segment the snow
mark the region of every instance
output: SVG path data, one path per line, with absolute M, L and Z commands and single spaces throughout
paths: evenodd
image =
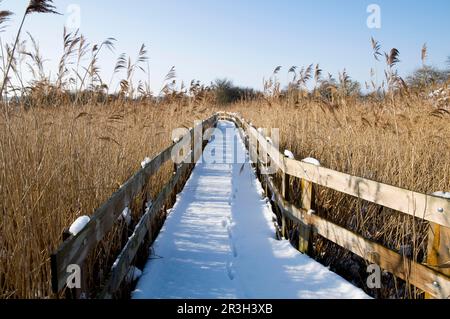
M 303 158 L 302 162 L 310 164 L 317 166 L 321 166 L 320 162 L 317 159 L 309 157 L 304 159 Z
M 119 217 L 119 219 L 124 220 L 127 225 L 130 225 L 132 220 L 132 211 L 127 207 L 125 207 L 125 208 Z
M 151 162 L 151 159 L 147 157 L 144 159 L 145 160 L 141 162 L 141 167 L 144 168 Z
M 428 94 L 428 98 L 435 103 L 435 107 L 448 107 L 448 103 L 450 100 L 450 89 L 441 88 L 436 90 L 435 90 Z
M 450 192 L 446 192 L 440 191 L 438 192 L 436 192 L 432 194 L 432 196 L 441 197 L 445 199 L 450 199 Z
M 285 150 L 284 152 L 284 156 L 290 159 L 295 159 L 295 158 L 294 154 L 290 151 L 289 150 Z
M 168 218 L 161 232 L 150 251 L 150 256 L 135 290 L 132 294 L 133 299 L 229 299 L 249 299 L 358 298 L 369 298 L 365 293 L 325 267 L 307 256 L 300 253 L 286 240 L 276 240 L 276 227 L 273 222 L 274 215 L 266 201 L 261 184 L 256 178 L 247 156 L 246 163 L 241 171 L 242 164 L 209 164 L 204 161 L 198 163 Z M 217 139 L 207 145 L 206 154 L 216 148 L 225 150 L 226 163 L 230 163 L 234 147 L 232 134 L 223 134 L 225 140 Z M 223 131 L 227 128 L 233 128 L 235 124 L 225 121 L 220 121 L 217 129 Z M 237 148 L 245 149 L 237 130 L 235 130 Z
M 75 222 L 71 225 L 69 229 L 69 233 L 75 236 L 83 230 L 90 221 L 90 217 L 88 216 L 82 216 L 78 218 L 77 218 Z
M 136 267 L 134 266 L 132 266 L 129 271 L 125 279 L 126 279 L 126 282 L 131 283 L 137 281 L 142 275 L 142 271 Z

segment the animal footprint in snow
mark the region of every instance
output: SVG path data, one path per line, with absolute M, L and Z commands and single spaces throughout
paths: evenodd
M 228 225 L 227 228 L 228 237 L 231 239 L 233 238 L 231 227 L 232 226 Z
M 240 170 L 239 175 L 242 175 L 243 172 L 245 167 L 245 163 L 241 166 Z
M 225 229 L 228 225 L 228 224 L 227 220 L 223 220 L 222 223 L 222 225 Z
M 228 262 L 226 267 L 227 269 L 227 274 L 230 279 L 230 280 L 234 280 L 235 276 L 235 271 L 233 267 L 233 263 L 232 262 Z
M 233 252 L 233 257 L 236 258 L 238 257 L 238 253 L 234 242 L 232 242 L 230 246 L 231 246 L 232 254 Z

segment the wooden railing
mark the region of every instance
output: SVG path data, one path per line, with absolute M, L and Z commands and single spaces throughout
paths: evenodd
M 312 234 L 317 234 L 327 239 L 372 263 L 376 263 L 385 270 L 426 292 L 429 297 L 442 298 L 450 298 L 449 256 L 450 234 L 450 200 L 411 191 L 287 158 L 273 145 L 269 143 L 264 135 L 237 114 L 220 112 L 200 124 L 203 131 L 213 127 L 219 119 L 231 120 L 237 125 L 252 157 L 255 161 L 257 171 L 262 171 L 269 162 L 274 163 L 282 176 L 281 191 L 276 187 L 272 176 L 260 174 L 261 181 L 271 195 L 282 216 L 281 232 L 285 235 L 287 219 L 300 226 L 298 247 L 301 252 L 307 253 L 312 245 Z M 314 214 L 312 209 L 314 201 L 314 184 L 326 187 L 412 216 L 430 222 L 428 257 L 426 264 L 420 263 Z M 87 257 L 112 228 L 124 208 L 143 190 L 149 179 L 153 175 L 169 160 L 175 147 L 179 146 L 180 142 L 165 149 L 135 175 L 95 212 L 89 224 L 77 235 L 67 239 L 51 257 L 52 285 L 55 293 L 59 292 L 65 287 L 69 274 L 66 269 L 72 264 L 83 265 Z M 205 143 L 193 143 L 188 159 L 177 166 L 173 176 L 138 223 L 132 235 L 115 262 L 99 297 L 104 298 L 112 298 L 119 288 L 129 270 L 146 234 L 151 231 L 152 220 L 161 209 L 191 165 L 201 156 Z M 290 178 L 298 178 L 301 182 L 301 204 L 298 208 L 289 197 Z M 196 129 L 191 129 L 189 133 L 192 141 L 196 140 Z
M 51 257 L 52 285 L 54 293 L 58 293 L 66 287 L 69 276 L 68 267 L 72 265 L 83 266 L 87 257 L 112 229 L 121 213 L 146 186 L 151 176 L 155 175 L 163 165 L 171 159 L 175 147 L 182 148 L 181 144 L 185 141 L 184 136 L 180 141 L 170 146 L 155 157 L 132 177 L 95 212 L 90 221 L 82 231 L 75 236 L 68 237 Z M 175 188 L 187 171 L 201 156 L 205 143 L 195 143 L 197 131 L 204 132 L 216 125 L 218 116 L 214 115 L 189 131 L 191 144 L 189 153 L 184 161 L 178 165 L 174 165 L 175 169 L 174 175 L 162 190 L 137 225 L 134 232 L 118 257 L 112 268 L 105 285 L 100 295 L 101 298 L 111 298 L 118 289 L 127 274 L 139 248 L 143 241 L 146 234 L 150 232 L 153 219 L 173 193 Z
M 239 115 L 234 113 L 219 113 L 219 119 L 226 119 L 235 122 L 243 131 L 246 138 L 246 145 L 255 163 L 258 172 L 262 171 L 269 161 L 276 166 L 282 175 L 282 190 L 277 190 L 272 177 L 266 174 L 260 174 L 263 183 L 269 191 L 282 214 L 282 234 L 286 233 L 286 219 L 291 220 L 300 227 L 298 249 L 307 254 L 314 233 L 327 239 L 361 257 L 371 263 L 375 263 L 385 270 L 426 292 L 428 297 L 443 298 L 450 298 L 450 200 L 429 195 L 419 193 L 340 172 L 288 158 L 281 154 L 277 148 L 269 142 L 264 134 L 251 125 Z M 314 214 L 311 208 L 314 198 L 314 191 L 313 184 L 318 185 L 374 203 L 429 222 L 430 226 L 427 263 L 423 264 L 411 259 L 406 256 L 365 238 L 347 229 Z M 301 179 L 301 207 L 294 206 L 289 198 L 290 177 Z

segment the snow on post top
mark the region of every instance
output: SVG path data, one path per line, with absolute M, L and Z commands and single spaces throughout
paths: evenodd
M 144 159 L 145 160 L 141 162 L 141 167 L 144 169 L 151 161 L 151 159 L 147 157 Z
M 321 166 L 320 162 L 317 159 L 309 157 L 304 159 L 303 158 L 302 162 L 310 164 L 317 166 Z
M 450 199 L 450 192 L 438 191 L 440 192 L 436 192 L 431 195 L 433 196 L 440 197 L 446 199 Z
M 119 217 L 119 220 L 123 220 L 127 225 L 130 225 L 132 220 L 132 211 L 128 208 L 130 207 L 125 207 L 125 208 Z
M 88 216 L 81 216 L 70 226 L 69 231 L 71 235 L 75 236 L 83 230 L 90 221 L 90 217 Z
M 295 159 L 295 158 L 294 154 L 290 151 L 289 150 L 285 150 L 284 152 L 284 156 L 290 159 Z
M 134 266 L 132 266 L 126 276 L 126 282 L 131 283 L 135 282 L 142 276 L 142 272 L 141 270 Z

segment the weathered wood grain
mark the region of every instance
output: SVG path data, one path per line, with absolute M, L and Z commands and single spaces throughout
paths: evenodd
M 136 227 L 134 232 L 120 254 L 112 268 L 110 276 L 102 292 L 99 297 L 102 299 L 108 299 L 112 298 L 114 293 L 118 290 L 120 286 L 127 274 L 132 264 L 137 252 L 145 237 L 149 233 L 152 222 L 157 213 L 162 209 L 164 204 L 173 192 L 176 186 L 180 181 L 181 177 L 185 174 L 190 164 L 183 163 L 178 168 L 177 172 L 159 194 L 157 198 L 153 203 L 151 207 L 143 216 Z
M 271 178 L 266 176 L 263 181 L 269 184 L 269 188 L 274 197 L 276 203 L 280 209 L 288 218 L 297 223 L 308 224 L 312 225 L 312 230 L 319 235 L 352 252 L 370 262 L 378 264 L 382 268 L 400 278 L 404 280 L 408 280 L 411 284 L 437 298 L 442 298 L 446 299 L 450 297 L 450 278 L 427 266 L 416 262 L 402 255 L 379 244 L 366 239 L 355 233 L 315 215 L 308 214 L 308 211 L 298 208 L 284 200 L 281 194 L 274 185 Z
M 68 276 L 67 269 L 68 266 L 74 264 L 81 266 L 88 255 L 112 228 L 121 213 L 142 190 L 151 176 L 155 174 L 163 164 L 172 159 L 172 152 L 177 144 L 173 144 L 159 154 L 150 161 L 144 168 L 140 170 L 132 177 L 98 209 L 94 213 L 88 225 L 76 236 L 72 237 L 67 240 L 51 255 L 52 287 L 54 292 L 57 293 L 65 287 Z M 205 129 L 212 127 L 216 123 L 217 114 L 199 124 Z M 192 128 L 188 134 L 194 138 L 194 131 Z

